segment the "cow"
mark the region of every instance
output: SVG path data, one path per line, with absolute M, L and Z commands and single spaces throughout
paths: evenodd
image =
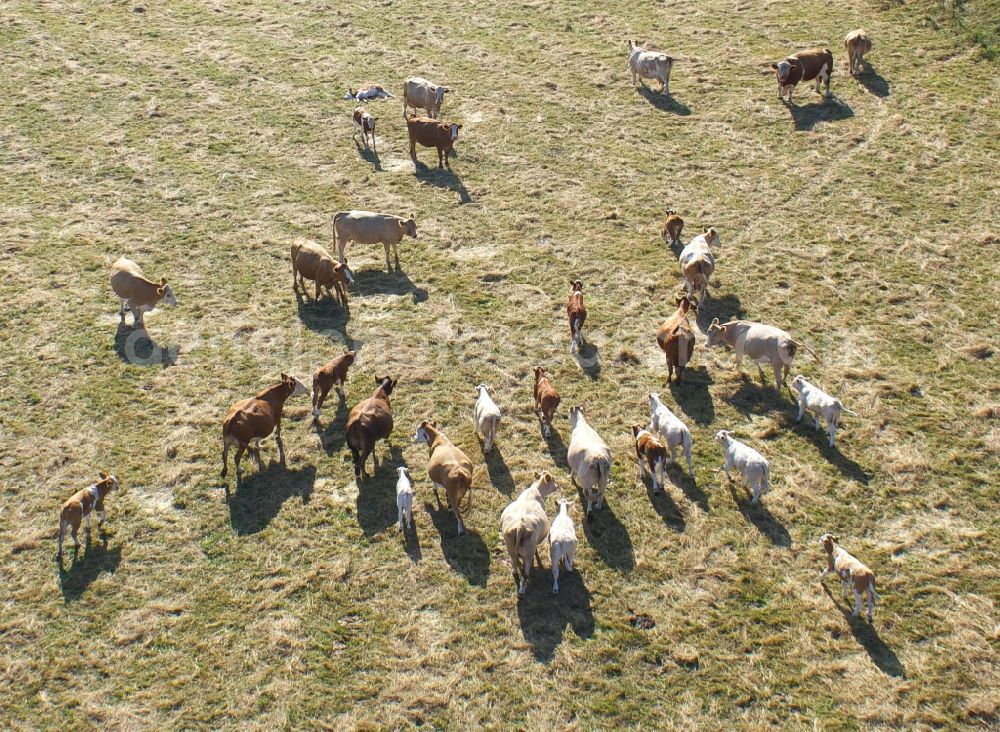
M 664 351 L 666 363 L 668 367 L 668 383 L 672 380 L 674 369 L 677 369 L 677 383 L 681 381 L 683 371 L 693 355 L 695 340 L 688 318 L 688 312 L 697 313 L 697 300 L 694 296 L 680 295 L 675 299 L 676 311 L 667 318 L 660 326 L 656 335 L 657 344 Z
M 368 112 L 364 106 L 359 105 L 354 108 L 353 115 L 353 124 L 352 139 L 356 139 L 356 135 L 359 129 L 362 134 L 364 144 L 366 151 L 369 147 L 368 142 L 369 133 L 371 137 L 371 145 L 373 150 L 377 153 L 375 138 L 375 127 L 376 121 L 375 117 Z
M 862 70 L 865 65 L 863 59 L 864 55 L 870 51 L 872 47 L 872 41 L 864 29 L 857 29 L 849 32 L 845 38 L 845 48 L 848 56 L 849 64 L 849 74 L 854 75 Z
M 403 466 L 397 468 L 398 479 L 396 485 L 398 527 L 401 532 L 412 527 L 413 520 L 412 513 L 412 506 L 414 491 L 407 467 Z
M 64 538 L 67 528 L 71 529 L 71 534 L 74 544 L 74 550 L 79 549 L 78 531 L 82 521 L 86 520 L 86 527 L 89 533 L 91 526 L 90 514 L 95 510 L 98 514 L 98 527 L 102 526 L 106 519 L 105 498 L 111 491 L 119 488 L 119 482 L 117 478 L 102 471 L 98 482 L 78 491 L 71 496 L 61 507 L 58 537 L 58 549 L 57 556 L 62 559 Z
M 589 519 L 594 508 L 598 509 L 602 508 L 612 461 L 610 448 L 592 427 L 587 422 L 584 416 L 584 407 L 577 405 L 570 408 L 569 418 L 572 426 L 570 441 L 567 453 L 567 461 L 586 501 L 586 514 Z
M 461 513 L 461 501 L 468 494 L 467 511 L 471 506 L 472 473 L 473 469 L 471 461 L 462 450 L 453 444 L 436 426 L 436 421 L 423 420 L 417 429 L 414 438 L 414 444 L 427 444 L 430 452 L 427 470 L 434 487 L 436 500 L 438 487 L 444 488 L 449 507 L 453 512 L 457 522 L 457 534 L 464 534 L 464 524 Z
M 312 414 L 314 418 L 314 423 L 318 421 L 323 404 L 332 386 L 337 383 L 339 397 L 344 398 L 344 385 L 349 367 L 355 362 L 356 351 L 345 349 L 343 353 L 319 368 L 314 372 L 312 380 Z
M 222 478 L 226 478 L 228 467 L 227 458 L 231 445 L 237 448 L 234 462 L 238 479 L 241 473 L 241 460 L 245 450 L 249 450 L 262 470 L 259 441 L 274 432 L 280 459 L 284 464 L 284 453 L 281 441 L 281 420 L 284 404 L 289 397 L 308 393 L 307 387 L 299 380 L 293 376 L 282 373 L 279 382 L 251 397 L 234 403 L 227 411 L 223 420 Z
M 365 477 L 365 464 L 369 455 L 373 453 L 376 442 L 380 439 L 388 440 L 393 428 L 393 414 L 389 398 L 399 381 L 388 376 L 381 377 L 375 376 L 376 387 L 371 397 L 360 402 L 349 412 L 345 428 L 346 442 L 351 453 L 356 481 Z M 377 469 L 377 459 L 373 454 L 373 463 Z
M 757 451 L 733 437 L 733 432 L 725 430 L 721 430 L 716 433 L 715 439 L 724 452 L 724 458 L 723 469 L 728 480 L 732 480 L 731 469 L 737 470 L 743 480 L 747 482 L 752 488 L 751 504 L 757 504 L 761 496 L 769 491 L 769 465 L 767 460 Z
M 673 246 L 681 245 L 681 236 L 684 225 L 684 220 L 672 209 L 666 212 L 667 217 L 663 225 L 661 232 L 661 236 L 668 245 Z
M 141 268 L 133 261 L 125 257 L 121 257 L 112 264 L 110 280 L 112 288 L 120 300 L 120 321 L 125 322 L 126 305 L 133 315 L 133 327 L 144 328 L 143 313 L 153 310 L 159 304 L 176 306 L 177 302 L 172 289 L 162 277 L 158 285 L 145 277 Z
M 710 247 L 722 248 L 720 236 L 714 227 L 705 227 L 702 234 L 695 237 L 681 252 L 678 257 L 679 266 L 685 279 L 685 288 L 688 294 L 696 294 L 700 302 L 704 301 L 711 276 L 714 272 L 715 258 Z
M 343 98 L 346 100 L 367 101 L 377 99 L 392 98 L 396 98 L 380 85 L 371 85 L 367 87 L 361 88 L 356 91 L 350 86 L 347 93 Z
M 666 445 L 653 432 L 642 425 L 637 423 L 632 425 L 632 431 L 635 450 L 640 469 L 640 476 L 648 472 L 652 479 L 654 493 L 660 492 L 666 481 L 665 475 L 666 467 Z
M 800 346 L 810 353 L 818 363 L 819 358 L 811 348 L 794 340 L 787 332 L 772 326 L 750 321 L 736 320 L 721 324 L 716 317 L 708 327 L 706 346 L 711 348 L 721 343 L 725 343 L 734 348 L 737 371 L 742 374 L 742 359 L 744 354 L 756 363 L 763 383 L 765 379 L 761 364 L 771 363 L 774 374 L 776 391 L 780 394 L 797 350 Z
M 867 621 L 872 624 L 874 603 L 878 596 L 875 590 L 875 577 L 873 572 L 859 560 L 838 545 L 839 538 L 829 533 L 824 533 L 820 539 L 821 545 L 827 555 L 827 565 L 820 575 L 821 580 L 829 574 L 836 573 L 841 580 L 843 596 L 847 597 L 848 588 L 852 589 L 855 597 L 855 603 L 851 616 L 856 619 L 861 611 L 862 593 L 867 592 Z
M 537 474 L 534 482 L 503 510 L 500 519 L 500 528 L 511 564 L 518 597 L 523 597 L 527 588 L 528 577 L 533 563 L 537 556 L 537 547 L 548 536 L 549 522 L 544 506 L 544 499 L 556 489 L 555 481 L 549 473 L 545 471 Z
M 338 262 L 316 241 L 302 238 L 295 240 L 291 246 L 291 258 L 293 277 L 293 292 L 298 296 L 300 283 L 303 296 L 307 297 L 305 279 L 315 281 L 315 301 L 319 300 L 322 288 L 326 290 L 328 295 L 335 298 L 342 308 L 348 308 L 348 298 L 346 288 L 347 283 L 354 284 L 354 279 L 345 259 L 343 263 Z
M 494 445 L 501 416 L 499 408 L 490 396 L 488 386 L 482 383 L 476 386 L 477 396 L 474 412 L 474 418 L 476 429 L 483 439 L 483 453 L 489 453 Z
M 409 138 L 409 148 L 411 160 L 416 164 L 416 142 L 425 147 L 433 147 L 437 149 L 439 160 L 438 168 L 443 168 L 442 164 L 450 169 L 449 158 L 460 129 L 462 128 L 462 124 L 440 122 L 429 117 L 421 116 L 407 116 L 406 121 Z
M 448 87 L 441 86 L 420 77 L 410 77 L 403 82 L 403 118 L 407 118 L 407 107 L 411 107 L 415 111 L 419 108 L 426 110 L 427 116 L 435 120 L 437 116 L 444 99 L 444 94 L 450 91 Z
M 808 411 L 813 414 L 816 430 L 820 429 L 821 416 L 826 424 L 829 439 L 829 447 L 834 447 L 836 431 L 839 425 L 842 413 L 858 416 L 855 412 L 848 410 L 840 400 L 831 396 L 818 387 L 810 383 L 801 374 L 793 378 L 790 384 L 790 389 L 798 394 L 798 413 L 795 421 L 801 421 L 804 412 Z
M 669 96 L 669 79 L 674 60 L 670 56 L 659 52 L 647 51 L 640 47 L 637 41 L 628 40 L 629 56 L 629 66 L 632 78 L 632 83 L 634 87 L 638 76 L 640 83 L 643 78 L 659 80 L 661 84 L 661 93 Z
M 561 498 L 558 502 L 559 508 L 557 516 L 552 522 L 549 532 L 549 537 L 551 568 L 553 579 L 552 594 L 558 594 L 559 590 L 558 580 L 560 565 L 564 566 L 567 573 L 573 570 L 577 545 L 577 538 L 574 525 L 568 509 L 569 501 Z
M 687 464 L 689 477 L 693 480 L 694 476 L 692 461 L 692 441 L 689 429 L 660 399 L 658 393 L 649 393 L 650 423 L 648 429 L 655 434 L 659 434 L 664 440 L 671 453 L 671 461 L 676 463 L 676 452 L 679 447 L 683 449 Z
M 334 243 L 338 250 L 339 262 L 346 264 L 345 251 L 346 245 L 350 240 L 363 244 L 383 243 L 388 272 L 392 272 L 392 266 L 389 255 L 391 246 L 394 253 L 397 269 L 399 269 L 398 245 L 403 236 L 417 237 L 415 217 L 412 213 L 408 219 L 388 214 L 382 214 L 359 210 L 337 212 L 333 218 L 333 235 Z
M 534 369 L 535 380 L 534 385 L 534 409 L 541 422 L 544 436 L 549 437 L 551 433 L 552 418 L 559 405 L 561 398 L 549 379 L 544 368 L 537 365 Z
M 572 288 L 567 305 L 567 313 L 571 337 L 571 354 L 577 351 L 582 340 L 582 329 L 587 317 L 587 311 L 584 303 L 582 291 L 583 285 L 582 281 L 578 279 L 570 282 Z
M 793 89 L 801 81 L 810 81 L 815 79 L 815 92 L 820 93 L 820 83 L 825 83 L 825 97 L 830 98 L 830 78 L 834 67 L 832 54 L 829 49 L 813 48 L 787 57 L 781 62 L 770 64 L 777 78 L 779 99 L 783 99 L 786 94 L 790 104 Z

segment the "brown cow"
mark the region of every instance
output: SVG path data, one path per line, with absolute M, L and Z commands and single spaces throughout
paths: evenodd
M 368 457 L 373 454 L 375 443 L 380 439 L 388 439 L 393 429 L 393 414 L 389 399 L 398 381 L 387 376 L 383 377 L 374 377 L 377 385 L 371 397 L 362 401 L 350 411 L 345 428 L 346 441 L 351 453 L 356 479 L 365 478 L 364 467 Z M 374 467 L 377 468 L 377 458 L 373 456 Z
M 848 54 L 849 66 L 849 74 L 854 75 L 862 70 L 864 66 L 863 58 L 865 54 L 871 50 L 872 46 L 871 39 L 863 29 L 856 29 L 848 33 L 845 38 L 845 48 Z
M 665 443 L 643 424 L 632 424 L 632 432 L 641 474 L 647 472 L 651 475 L 654 493 L 660 492 L 665 482 L 665 476 L 667 457 L 667 449 Z
M 697 299 L 692 296 L 681 295 L 674 301 L 678 308 L 658 329 L 656 337 L 657 343 L 664 352 L 668 370 L 668 383 L 672 380 L 674 368 L 677 367 L 677 382 L 681 381 L 683 370 L 693 355 L 694 345 L 694 338 L 687 315 L 689 311 L 697 312 Z
M 356 139 L 358 128 L 362 133 L 364 145 L 366 150 L 368 149 L 368 136 L 371 135 L 371 145 L 373 150 L 375 150 L 375 127 L 376 119 L 368 112 L 364 106 L 359 105 L 355 107 L 353 114 L 354 127 L 352 131 L 352 139 Z
M 314 422 L 319 420 L 320 410 L 332 386 L 337 383 L 339 396 L 344 398 L 344 385 L 349 367 L 355 362 L 356 351 L 346 349 L 343 354 L 336 357 L 314 372 L 312 384 L 312 398 Z
M 315 300 L 319 300 L 322 288 L 326 289 L 328 295 L 335 297 L 342 307 L 348 307 L 346 283 L 354 284 L 354 279 L 346 263 L 337 262 L 321 245 L 314 241 L 300 238 L 295 240 L 291 246 L 291 256 L 293 275 L 293 291 L 297 294 L 300 279 L 303 293 L 306 296 L 305 279 L 315 280 Z
M 681 242 L 681 236 L 684 225 L 684 221 L 673 209 L 666 212 L 667 217 L 663 225 L 661 233 L 662 237 L 668 245 L 679 245 Z
M 562 399 L 551 383 L 543 367 L 537 366 L 534 368 L 535 380 L 534 388 L 535 412 L 539 415 L 543 428 L 543 432 L 546 437 L 551 435 L 552 418 Z
M 430 453 L 427 470 L 435 488 L 435 498 L 439 486 L 444 488 L 449 506 L 456 517 L 458 534 L 464 534 L 464 524 L 462 519 L 460 505 L 463 498 L 468 494 L 469 500 L 466 506 L 467 511 L 471 506 L 472 463 L 464 452 L 450 441 L 436 426 L 436 422 L 424 420 L 417 428 L 414 439 L 415 444 L 428 444 Z
M 450 168 L 449 155 L 458 136 L 458 131 L 462 128 L 462 124 L 440 122 L 429 117 L 417 116 L 407 116 L 406 121 L 409 135 L 411 160 L 417 163 L 415 143 L 428 147 L 436 147 L 438 152 L 440 169 L 443 161 L 445 166 Z
M 61 509 L 58 539 L 58 555 L 61 559 L 63 552 L 63 545 L 66 529 L 70 527 L 75 550 L 81 546 L 77 535 L 81 522 L 85 519 L 88 532 L 91 527 L 90 515 L 94 510 L 99 514 L 98 527 L 102 526 L 106 519 L 104 500 L 108 493 L 119 487 L 119 482 L 115 476 L 101 472 L 99 482 L 78 491 L 64 503 Z
M 308 393 L 306 386 L 295 377 L 281 373 L 279 382 L 262 391 L 255 396 L 234 403 L 227 412 L 223 421 L 223 430 L 222 477 L 226 477 L 228 468 L 227 461 L 229 448 L 234 444 L 237 448 L 234 462 L 238 478 L 241 472 L 240 464 L 244 451 L 249 449 L 259 468 L 263 468 L 260 454 L 259 441 L 274 432 L 280 460 L 284 463 L 284 454 L 281 438 L 281 420 L 284 403 L 291 396 Z
M 832 52 L 828 49 L 814 48 L 791 55 L 779 63 L 771 64 L 777 78 L 779 98 L 783 98 L 786 93 L 790 104 L 792 91 L 800 81 L 809 81 L 815 79 L 815 91 L 819 94 L 821 82 L 825 83 L 826 91 L 825 97 L 830 97 L 830 77 L 834 68 Z
M 567 309 L 571 338 L 571 353 L 576 352 L 582 339 L 582 328 L 586 320 L 587 312 L 583 299 L 582 290 L 583 285 L 581 280 L 571 281 L 572 290 L 568 300 Z

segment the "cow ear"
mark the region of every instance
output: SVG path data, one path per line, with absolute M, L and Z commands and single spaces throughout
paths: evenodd
M 426 423 L 428 424 L 428 425 L 434 428 L 436 428 L 436 420 L 432 420 Z
M 162 286 L 158 288 L 157 288 L 156 292 L 157 296 L 161 297 L 165 294 L 166 290 L 166 288 Z
M 716 316 L 716 318 L 714 318 L 711 324 L 711 326 L 719 326 L 719 320 Z
M 167 285 L 167 281 L 165 278 L 161 277 L 160 284 L 161 286 L 165 286 Z
M 772 69 L 777 70 L 777 68 L 778 68 L 776 63 L 772 63 L 771 66 Z
M 376 375 L 374 380 L 376 384 L 380 384 L 383 379 L 383 377 L 379 377 Z
M 102 480 L 106 480 L 108 478 L 108 474 L 104 471 L 100 471 L 99 474 Z
M 838 536 L 832 535 L 830 536 L 831 540 L 836 543 L 839 543 L 840 540 Z
M 280 379 L 283 381 L 288 381 L 289 377 L 286 373 L 282 372 L 281 374 L 280 372 Z

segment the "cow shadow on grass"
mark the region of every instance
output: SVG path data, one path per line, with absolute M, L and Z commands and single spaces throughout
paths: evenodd
M 141 366 L 158 366 L 169 367 L 176 363 L 180 348 L 178 345 L 164 347 L 156 343 L 142 326 L 132 327 L 120 322 L 115 335 L 114 350 L 121 360 L 132 365 Z
M 490 554 L 478 532 L 467 527 L 462 535 L 457 534 L 456 518 L 450 508 L 436 498 L 434 503 L 424 502 L 424 510 L 430 517 L 440 537 L 442 553 L 447 564 L 455 571 L 462 575 L 470 585 L 485 587 L 490 573 Z
M 723 398 L 744 417 L 751 415 L 764 415 L 776 410 L 783 411 L 787 409 L 789 402 L 787 391 L 784 387 L 780 393 L 776 392 L 773 383 L 773 373 L 770 366 L 766 366 L 765 379 L 762 383 L 756 366 L 744 359 L 744 370 L 739 388 L 735 392 Z
M 627 529 L 619 520 L 606 501 L 601 509 L 594 509 L 589 519 L 585 517 L 583 523 L 584 533 L 589 543 L 608 566 L 626 573 L 630 572 L 635 566 L 634 548 Z M 582 492 L 578 491 L 585 511 L 587 502 L 583 499 Z
M 321 426 L 324 418 L 322 413 L 318 421 L 312 421 L 312 428 L 317 432 L 323 448 L 327 455 L 332 457 L 342 453 L 346 443 L 346 422 L 349 412 L 346 399 L 335 392 L 335 386 L 329 394 L 337 399 L 337 407 L 332 419 L 328 421 L 325 427 Z M 323 406 L 328 410 L 329 404 L 329 397 Z
M 857 75 L 853 78 L 858 82 L 870 93 L 879 98 L 884 98 L 890 95 L 890 83 L 873 68 L 865 62 L 865 72 Z
M 906 678 L 905 667 L 896 654 L 881 638 L 873 626 L 861 618 L 855 618 L 851 617 L 853 606 L 849 604 L 843 606 L 833 594 L 827 585 L 823 584 L 823 590 L 844 617 L 855 639 L 865 650 L 878 669 L 887 675 L 899 678 Z
M 376 148 L 373 146 L 370 148 L 365 148 L 363 144 L 359 142 L 355 138 L 354 143 L 358 153 L 361 158 L 372 165 L 375 172 L 382 172 L 383 168 Z
M 685 104 L 676 99 L 672 94 L 665 95 L 642 84 L 638 89 L 638 93 L 648 102 L 659 111 L 672 113 L 682 116 L 689 116 L 692 110 Z
M 307 504 L 311 497 L 316 477 L 316 467 L 311 465 L 291 470 L 281 463 L 272 461 L 267 467 L 238 480 L 235 492 L 228 495 L 228 504 L 231 524 L 237 535 L 247 535 L 257 533 L 267 527 L 280 510 L 283 504 L 292 496 L 299 496 L 303 504 Z
M 534 567 L 530 573 L 528 587 L 524 597 L 517 601 L 518 617 L 524 639 L 531 647 L 536 660 L 546 664 L 553 660 L 556 648 L 562 641 L 565 630 L 568 625 L 578 637 L 586 639 L 593 636 L 595 628 L 591 595 L 578 568 L 571 572 L 561 570 L 559 576 L 559 594 L 552 594 L 551 589 L 551 570 Z M 512 580 L 511 591 L 516 590 Z
M 414 159 L 415 175 L 418 180 L 436 187 L 450 190 L 458 195 L 460 204 L 472 203 L 472 199 L 460 178 L 449 168 L 441 168 L 431 167 Z M 456 157 L 456 152 L 452 151 L 451 156 Z
M 491 452 L 484 454 L 484 458 L 492 485 L 501 493 L 506 496 L 510 496 L 515 488 L 515 482 L 508 466 L 504 458 L 500 446 L 494 443 Z
M 832 97 L 822 101 L 801 105 L 785 102 L 785 106 L 789 109 L 796 131 L 810 131 L 820 122 L 835 122 L 853 117 L 854 113 L 851 107 L 843 100 L 838 97 Z
M 747 487 L 744 482 L 736 480 L 729 481 L 722 477 L 728 484 L 728 488 L 739 511 L 759 532 L 770 540 L 774 545 L 786 548 L 791 546 L 791 536 L 787 530 L 762 503 L 754 505 L 746 494 L 740 495 L 740 489 Z
M 713 319 L 718 318 L 721 323 L 743 318 L 745 314 L 740 298 L 732 294 L 728 294 L 721 297 L 706 297 L 704 302 L 700 304 L 696 316 L 696 320 L 703 339 Z M 717 286 L 718 283 L 714 283 L 713 288 Z
M 689 476 L 685 468 L 680 467 L 680 463 L 673 465 L 668 465 L 667 476 L 671 483 L 684 493 L 687 498 L 698 506 L 701 510 L 706 512 L 709 510 L 707 494 L 697 485 L 696 479 Z
M 59 574 L 60 588 L 66 603 L 77 601 L 102 572 L 113 574 L 121 562 L 121 549 L 117 546 L 109 551 L 107 538 L 102 534 L 99 543 L 92 542 L 90 531 L 81 528 L 84 533 L 84 546 L 82 555 L 78 554 L 76 549 L 72 549 L 73 555 L 69 569 L 64 568 L 62 558 L 59 559 Z M 67 531 L 67 540 L 72 543 Z M 94 527 L 91 531 L 100 531 Z
M 335 342 L 349 349 L 354 349 L 354 341 L 348 333 L 347 328 L 350 317 L 349 308 L 342 308 L 333 297 L 323 297 L 318 301 L 307 298 L 296 292 L 296 299 L 299 319 L 310 330 L 327 335 Z
M 357 522 L 365 535 L 370 536 L 380 533 L 395 525 L 398 519 L 395 488 L 398 477 L 397 467 L 407 466 L 400 447 L 389 445 L 389 456 L 385 459 L 382 445 L 378 444 L 372 454 L 375 458 L 382 455 L 381 461 L 377 462 L 373 472 L 357 482 L 358 492 L 356 503 Z
M 543 430 L 543 438 L 546 444 L 546 447 L 553 461 L 560 469 L 568 471 L 570 468 L 567 458 L 567 448 L 560 434 L 553 426 L 548 436 L 545 435 Z
M 797 406 L 793 406 L 790 414 L 787 414 L 783 426 L 787 428 L 801 433 L 813 443 L 824 459 L 839 470 L 844 477 L 858 482 L 864 485 L 869 485 L 872 476 L 856 461 L 843 454 L 837 446 L 830 447 L 825 425 L 819 430 L 815 429 L 813 420 L 808 414 L 804 415 L 802 422 L 796 422 L 794 417 L 797 413 Z
M 708 370 L 703 364 L 696 368 L 686 367 L 682 382 L 671 381 L 669 385 L 670 394 L 683 414 L 698 424 L 704 426 L 712 423 L 715 419 L 715 412 L 713 400 L 708 388 L 714 382 Z
M 393 272 L 386 272 L 380 269 L 367 269 L 354 272 L 355 284 L 360 296 L 379 295 L 410 295 L 414 304 L 418 304 L 427 300 L 429 296 L 427 289 L 416 286 L 408 276 L 397 267 Z
M 599 348 L 594 344 L 582 338 L 577 350 L 573 355 L 578 365 L 590 379 L 595 380 L 600 376 L 602 367 Z
M 679 532 L 683 532 L 686 526 L 686 522 L 677 504 L 662 485 L 659 492 L 654 491 L 652 479 L 647 473 L 641 473 L 641 479 L 651 505 L 669 529 Z

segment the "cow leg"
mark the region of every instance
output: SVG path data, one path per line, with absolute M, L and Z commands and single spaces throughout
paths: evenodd
M 439 163 L 438 167 L 439 169 L 443 167 L 443 152 L 442 148 L 438 147 L 437 150 L 439 159 Z
M 796 422 L 801 422 L 804 412 L 804 401 L 800 395 L 798 403 L 798 412 L 796 418 Z
M 362 464 L 359 450 L 353 446 L 349 445 L 356 479 L 357 480 L 361 478 L 362 470 Z
M 782 376 L 782 366 L 780 362 L 775 364 L 773 368 L 775 377 L 775 388 L 780 396 L 781 391 L 781 387 L 784 383 L 784 379 Z
M 223 464 L 221 473 L 221 477 L 226 478 L 228 468 L 227 461 L 229 449 L 229 444 L 224 441 L 224 445 L 222 455 L 222 462 Z
M 766 378 L 763 371 L 762 367 L 759 362 L 754 362 L 758 369 L 760 378 L 762 385 L 766 385 Z
M 399 258 L 398 246 L 398 242 L 392 244 L 393 252 L 396 268 L 398 270 L 400 269 Z
M 120 314 L 119 312 L 121 322 L 124 323 L 125 318 L 126 306 L 126 300 L 122 299 L 120 302 Z
M 79 524 L 74 522 L 71 526 L 71 537 L 74 543 L 74 551 L 78 550 L 82 543 L 79 541 L 78 534 Z
M 862 601 L 861 593 L 856 587 L 852 587 L 855 599 L 855 604 L 851 616 L 853 618 L 857 618 L 859 614 L 861 609 Z
M 390 258 L 390 244 L 386 242 L 383 243 L 386 263 L 388 272 L 391 273 L 392 271 L 392 266 Z
M 827 425 L 827 427 L 829 438 L 829 447 L 834 447 L 835 443 L 835 437 L 837 426 L 835 422 L 831 420 Z
M 321 291 L 322 287 L 318 280 L 316 281 L 314 301 L 318 303 L 321 296 Z
M 331 387 L 329 386 L 321 386 L 318 394 L 314 391 L 313 415 L 317 420 L 320 415 L 320 411 Z
M 136 306 L 132 306 L 131 310 L 133 317 L 133 328 L 142 328 L 144 324 L 143 323 L 143 319 L 142 312 L 140 308 Z

